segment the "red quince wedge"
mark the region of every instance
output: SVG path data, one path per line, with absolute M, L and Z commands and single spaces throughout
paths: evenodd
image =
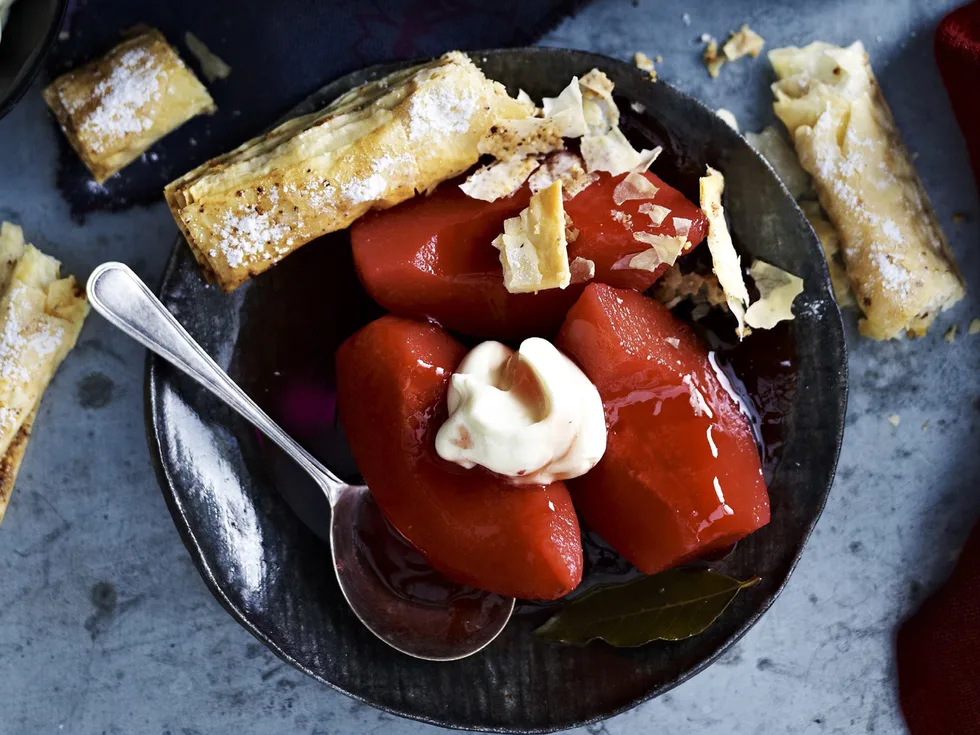
M 708 351 L 692 329 L 660 303 L 637 292 L 592 283 L 570 311 L 559 334 L 557 346 L 577 362 L 598 389 L 605 408 L 608 436 L 605 456 L 587 475 L 568 481 L 575 505 L 583 520 L 643 573 L 652 574 L 730 545 L 768 523 L 770 512 L 759 452 L 747 420 L 711 365 Z
M 440 186 L 432 195 L 416 197 L 389 210 L 371 213 L 355 222 L 350 232 L 355 268 L 368 293 L 388 311 L 404 317 L 433 320 L 446 328 L 480 338 L 511 339 L 554 334 L 583 289 L 582 283 L 532 294 L 510 294 L 504 286 L 498 251 L 490 243 L 502 232 L 504 219 L 517 216 L 528 204 L 531 194 L 526 185 L 509 197 L 489 203 L 466 196 L 453 181 Z M 596 268 L 595 281 L 644 290 L 654 283 L 666 267 L 651 272 L 613 267 L 627 256 L 643 251 L 647 246 L 633 238 L 634 230 L 674 236 L 674 216 L 692 221 L 688 238 L 693 247 L 702 241 L 708 229 L 702 211 L 653 174 L 644 175 L 659 189 L 654 199 L 625 201 L 617 207 L 612 196 L 616 186 L 623 178 L 601 174 L 595 182 L 564 204 L 578 237 L 567 247 L 570 261 L 580 257 L 594 261 Z M 654 226 L 649 216 L 638 211 L 642 203 L 664 206 L 672 211 L 659 226 Z
M 437 456 L 434 437 L 446 418 L 446 398 L 450 376 L 468 350 L 438 326 L 387 315 L 367 325 L 342 344 L 336 355 L 339 414 L 355 461 L 385 517 L 435 568 L 452 580 L 503 595 L 529 599 L 557 599 L 574 589 L 582 579 L 583 555 L 579 523 L 565 484 L 519 487 L 480 469 L 466 470 Z

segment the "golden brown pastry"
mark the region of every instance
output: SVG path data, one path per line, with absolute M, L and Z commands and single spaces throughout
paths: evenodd
M 316 237 L 345 228 L 369 210 L 390 207 L 469 169 L 479 159 L 478 143 L 498 120 L 527 118 L 528 107 L 508 96 L 502 85 L 487 79 L 465 55 L 454 51 L 433 62 L 400 72 L 347 93 L 323 110 L 290 121 L 183 176 L 166 187 L 164 197 L 201 267 L 229 292 Z
M 878 339 L 923 334 L 939 312 L 948 308 L 964 296 L 964 283 L 949 251 L 948 245 L 872 72 L 860 41 L 844 49 L 817 41 L 804 48 L 774 49 L 769 56 L 779 79 L 773 86 L 775 112 L 789 130 L 802 166 L 813 177 L 819 199 L 838 232 L 845 265 L 857 302 L 865 315 L 859 326 L 862 334 Z
M 55 371 L 75 344 L 88 310 L 88 304 L 83 291 L 73 277 L 59 278 L 60 263 L 25 242 L 20 228 L 5 222 L 0 227 L 0 522 L 3 517 L 23 457 L 40 400 Z
M 159 31 L 148 29 L 128 38 L 103 57 L 59 77 L 43 91 L 44 99 L 57 118 L 72 146 L 98 182 L 102 182 L 126 166 L 160 139 L 196 115 L 214 112 L 216 108 L 207 90 L 180 58 Z

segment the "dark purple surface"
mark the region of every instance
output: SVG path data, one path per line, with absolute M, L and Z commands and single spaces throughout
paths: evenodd
M 75 0 L 69 9 L 65 25 L 69 37 L 56 45 L 46 64 L 49 79 L 104 53 L 118 41 L 123 31 L 141 23 L 158 28 L 197 73 L 200 66 L 184 44 L 184 32 L 191 31 L 233 68 L 229 78 L 206 83 L 219 108 L 215 115 L 196 118 L 155 145 L 147 154 L 99 187 L 86 169 L 61 135 L 58 187 L 70 205 L 73 218 L 80 221 L 91 211 L 123 209 L 159 201 L 166 183 L 208 159 L 235 146 L 272 125 L 284 113 L 328 81 L 353 70 L 381 62 L 437 55 L 447 50 L 526 45 L 584 0 L 420 0 L 280 0 L 276 2 L 243 2 L 224 0 L 171 0 L 155 3 L 126 0 Z

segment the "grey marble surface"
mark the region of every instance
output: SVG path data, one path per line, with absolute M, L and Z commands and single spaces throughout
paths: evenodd
M 283 664 L 232 621 L 207 592 L 179 541 L 150 467 L 143 429 L 143 352 L 94 316 L 45 398 L 23 470 L 0 537 L 0 735 L 36 733 L 214 735 L 229 733 L 384 733 L 388 735 L 435 735 L 436 729 L 384 715 L 310 681 Z M 851 399 L 839 476 L 825 513 L 787 589 L 760 623 L 716 665 L 657 700 L 587 731 L 612 735 L 643 733 L 895 733 L 904 731 L 897 705 L 892 646 L 897 624 L 945 577 L 979 509 L 980 452 L 975 451 L 980 395 L 974 377 L 980 364 L 980 335 L 944 342 L 944 330 L 980 314 L 975 292 L 921 340 L 880 344 L 857 340 L 850 315 Z M 715 106 L 731 109 L 748 130 L 771 121 L 764 59 L 730 65 L 712 82 L 699 62 L 700 34 L 722 35 L 746 21 L 774 46 L 820 39 L 843 43 L 862 37 L 966 276 L 976 289 L 980 211 L 964 148 L 932 58 L 932 30 L 956 0 L 849 2 L 665 0 L 599 0 L 555 29 L 544 43 L 583 48 L 627 59 L 636 50 L 663 57 L 661 76 Z M 89 218 L 83 226 L 74 224 L 54 187 L 56 136 L 35 89 L 0 125 L 0 217 L 19 222 L 38 245 L 62 259 L 68 271 L 84 276 L 104 259 L 124 260 L 153 283 L 158 277 L 177 230 L 163 206 Z M 886 420 L 892 413 L 902 417 L 897 428 Z

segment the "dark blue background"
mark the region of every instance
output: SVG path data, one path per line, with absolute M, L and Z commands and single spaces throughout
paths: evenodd
M 220 0 L 166 0 L 152 3 L 129 0 L 81 0 L 71 4 L 66 21 L 67 37 L 57 44 L 47 62 L 48 79 L 104 53 L 116 43 L 124 30 L 141 23 L 158 28 L 197 72 L 200 66 L 184 45 L 184 32 L 191 31 L 233 68 L 229 78 L 206 83 L 219 108 L 213 116 L 196 118 L 158 143 L 144 156 L 99 188 L 61 135 L 58 187 L 69 202 L 75 220 L 94 210 L 115 210 L 160 200 L 163 185 L 200 163 L 235 146 L 262 131 L 316 89 L 342 74 L 376 63 L 398 59 L 439 55 L 448 49 L 476 49 L 529 44 L 578 4 L 577 0 L 341 0 L 330 2 L 283 0 L 276 2 Z

